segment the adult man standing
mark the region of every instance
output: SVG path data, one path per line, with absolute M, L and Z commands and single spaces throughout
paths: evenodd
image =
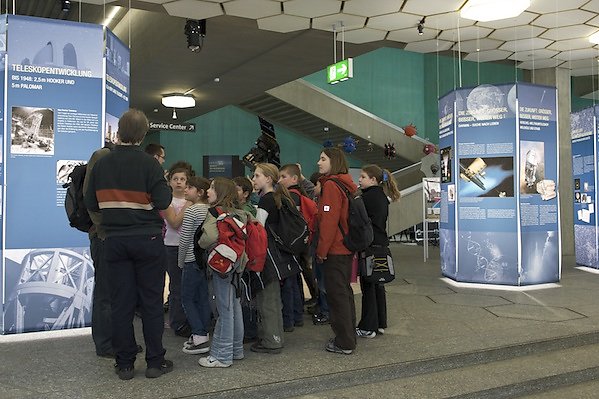
M 144 151 L 155 158 L 159 163 L 161 165 L 163 165 L 165 161 L 165 155 L 166 157 L 164 146 L 155 143 L 151 143 L 146 146 Z
M 97 161 L 89 177 L 89 184 L 85 194 L 85 204 L 90 211 L 101 211 L 102 216 L 101 227 L 105 229 L 104 258 L 110 275 L 112 318 L 112 343 L 116 359 L 116 372 L 121 380 L 133 379 L 137 347 L 135 340 L 133 324 L 134 314 L 138 299 L 141 310 L 147 362 L 146 377 L 155 378 L 173 370 L 173 362 L 164 359 L 165 350 L 162 344 L 164 326 L 162 302 L 165 274 L 165 251 L 162 236 L 162 220 L 158 211 L 165 209 L 170 205 L 172 195 L 159 164 L 138 147 L 149 128 L 148 120 L 142 111 L 131 109 L 123 114 L 119 121 L 117 135 L 119 143 L 114 150 Z

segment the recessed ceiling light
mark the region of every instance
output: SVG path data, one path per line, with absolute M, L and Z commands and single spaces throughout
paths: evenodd
M 530 0 L 468 0 L 468 1 L 461 10 L 460 15 L 462 18 L 484 22 L 513 18 L 518 16 L 530 6 Z

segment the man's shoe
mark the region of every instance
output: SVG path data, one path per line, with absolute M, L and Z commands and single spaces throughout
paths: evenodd
M 326 315 L 319 313 L 321 314 L 315 314 L 312 316 L 312 320 L 314 325 L 320 325 L 329 324 L 330 322 L 329 317 Z
M 163 375 L 164 374 L 171 372 L 173 369 L 173 362 L 169 360 L 164 360 L 160 366 L 159 368 L 155 367 L 150 367 L 146 369 L 145 376 L 148 378 L 157 378 Z
M 260 343 L 262 342 L 255 342 L 250 348 L 251 351 L 258 353 L 262 353 L 277 354 L 281 353 L 281 348 L 269 348 L 265 347 Z
M 133 366 L 129 367 L 122 367 L 122 368 L 115 364 L 115 371 L 119 378 L 119 379 L 124 380 L 129 380 L 133 378 L 134 376 L 134 368 Z
M 287 326 L 289 327 L 284 327 L 284 332 L 293 332 L 294 330 L 294 326 Z
M 372 331 L 364 330 L 357 328 L 356 329 L 356 334 L 358 337 L 367 338 L 371 339 L 376 337 L 376 332 Z
M 340 354 L 351 355 L 353 352 L 353 350 L 347 349 L 343 349 L 337 346 L 335 343 L 334 339 L 332 339 L 328 341 L 328 342 L 325 346 L 325 350 L 329 352 Z
M 230 364 L 225 364 L 221 362 L 215 358 L 211 356 L 207 356 L 209 357 L 204 357 L 199 359 L 198 363 L 203 367 L 210 368 L 225 368 L 230 367 Z
M 385 329 L 383 328 L 378 328 L 378 334 L 383 335 L 385 333 Z
M 98 357 L 109 359 L 114 359 L 115 357 L 115 355 L 113 351 L 106 351 L 108 352 L 96 353 Z
M 184 345 L 182 351 L 187 354 L 191 354 L 191 355 L 207 353 L 210 349 L 210 343 L 211 342 L 207 341 L 197 345 Z

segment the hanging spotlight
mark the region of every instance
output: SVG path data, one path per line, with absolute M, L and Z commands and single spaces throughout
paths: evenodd
M 186 22 L 184 32 L 187 38 L 187 44 L 189 49 L 194 52 L 198 52 L 202 49 L 204 37 L 206 36 L 206 19 L 199 20 L 195 20 L 189 19 Z
M 422 36 L 424 33 L 424 25 L 426 17 L 427 16 L 423 16 L 423 17 L 420 21 L 417 26 L 418 34 L 418 35 Z
M 67 12 L 70 11 L 71 5 L 71 1 L 69 0 L 63 0 L 61 1 L 62 5 L 62 10 L 63 12 Z

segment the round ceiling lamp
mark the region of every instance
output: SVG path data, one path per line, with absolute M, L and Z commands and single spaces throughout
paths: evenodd
M 188 108 L 195 107 L 195 98 L 189 94 L 174 93 L 170 94 L 163 95 L 162 99 L 162 103 L 165 107 L 172 108 Z

